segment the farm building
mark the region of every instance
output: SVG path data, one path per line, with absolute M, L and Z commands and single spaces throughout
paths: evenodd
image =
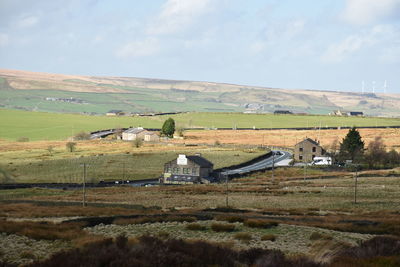
M 302 141 L 298 143 L 295 145 L 294 154 L 294 160 L 300 162 L 311 162 L 314 158 L 315 157 L 320 157 L 326 154 L 326 151 L 320 146 L 319 142 L 316 141 L 309 138 L 307 138 Z
M 156 142 L 160 141 L 160 137 L 155 133 L 154 132 L 146 131 L 146 133 L 144 135 L 144 141 L 147 142 Z
M 204 158 L 199 155 L 189 156 L 183 155 L 179 155 L 178 158 L 166 163 L 164 166 L 164 173 L 162 178 L 162 182 L 166 184 L 184 184 L 188 183 L 190 184 L 197 183 L 207 183 L 211 179 L 210 176 L 213 171 L 213 163 Z
M 274 113 L 275 115 L 280 114 L 292 114 L 294 113 L 288 110 L 275 110 Z
M 159 141 L 159 136 L 155 133 L 147 130 L 141 127 L 136 127 L 138 128 L 130 128 L 126 130 L 122 133 L 122 140 L 128 141 L 132 141 L 138 139 L 145 140 L 143 141 L 150 142 L 155 142 Z
M 126 114 L 121 110 L 111 110 L 107 112 L 106 115 L 107 116 L 122 116 Z
M 363 112 L 353 111 L 349 112 L 349 115 L 352 116 L 363 116 L 364 115 Z

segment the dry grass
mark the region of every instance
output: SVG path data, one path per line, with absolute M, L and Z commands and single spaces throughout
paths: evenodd
M 231 232 L 235 231 L 236 228 L 234 224 L 226 224 L 218 223 L 215 223 L 211 224 L 211 229 L 215 232 Z
M 59 224 L 47 223 L 25 222 L 11 222 L 3 220 L 0 220 L 0 231 L 9 234 L 17 234 L 26 236 L 38 240 L 42 239 L 51 240 L 56 240 L 60 239 L 65 240 L 72 240 L 86 235 L 86 232 L 83 231 L 84 223 L 67 223 Z
M 339 142 L 344 138 L 348 131 L 346 128 L 342 130 L 267 130 L 247 130 L 243 131 L 227 130 L 205 131 L 189 131 L 185 132 L 185 140 L 173 140 L 177 143 L 196 144 L 208 143 L 206 144 L 213 144 L 217 137 L 219 142 L 222 144 L 245 144 L 288 147 L 292 148 L 297 143 L 307 137 L 318 139 L 324 147 L 329 148 L 334 140 L 338 140 Z M 367 146 L 376 136 L 382 136 L 386 146 L 389 149 L 393 148 L 400 149 L 400 129 L 359 129 L 361 135 Z
M 2 203 L 0 206 L 0 217 L 15 218 L 30 218 L 53 217 L 83 216 L 99 216 L 122 215 L 145 214 L 154 212 L 154 210 L 134 209 L 130 208 L 126 208 L 111 206 L 98 207 L 88 206 L 84 207 L 77 205 L 73 205 L 69 206 L 62 203 L 58 204 L 53 202 L 52 205 L 43 205 L 32 203 Z
M 276 240 L 276 236 L 272 234 L 264 234 L 266 235 L 261 236 L 261 240 L 264 241 L 270 241 L 274 242 Z

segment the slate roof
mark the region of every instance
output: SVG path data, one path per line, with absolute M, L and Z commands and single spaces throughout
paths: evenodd
M 137 134 L 146 130 L 142 128 L 131 128 L 125 131 L 124 132 L 124 133 L 128 133 Z
M 320 144 L 314 140 L 310 138 L 307 138 L 302 141 L 298 143 L 302 143 L 306 141 L 307 141 L 317 146 L 320 146 Z
M 195 163 L 201 167 L 207 167 L 205 168 L 213 167 L 213 163 L 204 158 L 200 156 L 187 156 L 187 158 Z

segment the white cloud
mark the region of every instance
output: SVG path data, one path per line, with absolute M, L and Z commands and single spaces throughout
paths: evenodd
M 396 33 L 395 29 L 389 25 L 377 25 L 370 30 L 362 33 L 349 36 L 337 44 L 332 44 L 321 58 L 325 61 L 332 62 L 339 62 L 343 60 L 352 54 L 357 52 L 366 47 L 370 47 L 378 43 L 381 43 L 385 40 L 389 40 L 393 38 Z
M 17 21 L 16 26 L 19 28 L 28 28 L 33 26 L 38 23 L 39 19 L 38 17 L 34 16 L 24 16 L 19 20 Z
M 127 44 L 121 47 L 116 53 L 116 55 L 120 58 L 128 58 L 143 57 L 150 56 L 154 55 L 158 53 L 160 49 L 160 43 L 158 39 L 154 38 L 147 38 L 147 39 L 139 41 L 134 41 Z
M 164 5 L 161 12 L 149 26 L 147 29 L 147 33 L 151 35 L 164 34 L 170 34 L 185 30 L 200 16 L 206 13 L 210 10 L 210 0 L 168 0 Z
M 346 5 L 344 10 L 341 16 L 346 21 L 352 24 L 359 25 L 366 25 L 374 22 L 380 19 L 396 14 L 400 9 L 400 0 L 346 0 Z
M 9 42 L 9 38 L 7 34 L 1 33 L 0 34 L 0 46 L 6 46 Z

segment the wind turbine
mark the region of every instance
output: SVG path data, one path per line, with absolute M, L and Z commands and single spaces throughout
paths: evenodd
M 387 80 L 385 80 L 384 82 L 383 91 L 385 95 L 387 91 Z
M 372 84 L 372 93 L 375 93 L 375 89 L 376 81 L 373 81 Z
M 362 84 L 362 94 L 364 94 L 365 88 L 365 83 L 363 79 Z

